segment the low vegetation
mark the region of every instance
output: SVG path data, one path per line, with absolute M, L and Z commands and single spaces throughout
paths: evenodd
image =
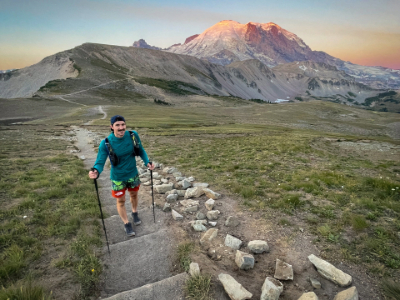
M 96 286 L 102 269 L 98 256 L 98 249 L 102 244 L 100 227 L 97 219 L 98 210 L 92 183 L 87 178 L 82 162 L 74 156 L 65 154 L 70 143 L 63 138 L 64 133 L 61 127 L 19 126 L 21 127 L 8 127 L 1 131 L 2 145 L 2 153 L 0 159 L 2 174 L 0 181 L 1 198 L 0 227 L 0 279 L 3 287 L 0 291 L 0 299 L 50 299 L 52 290 L 55 298 L 62 293 L 64 284 L 73 281 L 77 285 L 75 298 L 85 299 L 96 291 Z M 67 276 L 53 281 L 52 286 L 41 287 L 38 283 L 44 277 L 57 273 L 60 268 L 66 271 Z
M 135 78 L 135 81 L 141 84 L 145 84 L 151 86 L 157 87 L 165 90 L 173 94 L 178 95 L 191 95 L 198 94 L 195 91 L 201 92 L 201 90 L 197 87 L 193 85 L 183 82 L 179 81 L 171 81 L 160 79 L 151 78 L 143 77 L 138 77 L 140 78 Z

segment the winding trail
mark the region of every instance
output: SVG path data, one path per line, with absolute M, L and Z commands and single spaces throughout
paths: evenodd
M 156 222 L 153 221 L 153 213 L 151 205 L 151 187 L 142 185 L 139 191 L 139 199 L 138 212 L 143 224 L 133 227 L 137 237 L 127 239 L 123 224 L 118 214 L 115 199 L 111 197 L 110 169 L 107 163 L 98 180 L 99 192 L 103 211 L 105 215 L 105 224 L 110 245 L 111 255 L 108 255 L 106 245 L 103 249 L 103 272 L 101 280 L 101 299 L 120 300 L 126 299 L 135 300 L 184 300 L 183 286 L 188 274 L 184 273 L 176 275 L 172 274 L 176 242 L 173 233 L 169 230 L 167 214 L 163 213 L 159 208 L 155 208 L 156 216 Z M 76 145 L 81 151 L 80 156 L 85 155 L 84 165 L 88 170 L 93 166 L 97 156 L 92 144 L 88 142 L 98 135 L 83 127 L 73 126 L 77 139 Z M 128 216 L 131 220 L 131 205 L 127 200 L 125 204 Z M 98 109 L 105 115 L 100 119 L 104 119 L 108 116 L 100 105 Z M 104 245 L 106 244 L 104 237 Z

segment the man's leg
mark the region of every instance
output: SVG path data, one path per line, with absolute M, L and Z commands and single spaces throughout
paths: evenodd
M 132 207 L 132 211 L 133 213 L 137 212 L 138 200 L 138 191 L 129 191 L 130 195 L 130 200 Z
M 129 223 L 125 206 L 125 193 L 122 197 L 116 198 L 117 200 L 117 208 L 119 215 L 124 223 L 125 224 Z

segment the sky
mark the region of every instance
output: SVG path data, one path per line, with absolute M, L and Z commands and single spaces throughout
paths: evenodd
M 164 48 L 176 43 L 183 43 L 186 38 L 194 34 L 199 34 L 221 20 L 234 20 L 244 24 L 250 22 L 266 23 L 273 22 L 298 36 L 313 50 L 323 51 L 335 57 L 361 65 L 378 66 L 400 69 L 400 0 L 254 0 L 250 1 L 236 0 L 201 1 L 187 0 L 150 0 L 144 1 L 126 0 L 0 0 L 0 70 L 22 68 L 36 63 L 45 57 L 80 45 L 87 42 L 129 46 L 139 39 L 145 39 L 148 44 Z

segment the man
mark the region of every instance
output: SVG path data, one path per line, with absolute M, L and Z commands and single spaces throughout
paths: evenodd
M 96 170 L 88 172 L 91 179 L 97 179 L 103 170 L 107 157 L 110 157 L 112 166 L 111 168 L 110 177 L 112 184 L 112 195 L 117 201 L 117 210 L 125 226 L 125 232 L 130 237 L 135 235 L 132 225 L 129 221 L 125 207 L 125 191 L 128 190 L 132 207 L 132 213 L 133 223 L 136 225 L 142 224 L 137 212 L 138 198 L 138 193 L 140 186 L 140 181 L 138 171 L 136 166 L 136 162 L 134 150 L 134 143 L 129 131 L 126 131 L 126 123 L 124 117 L 118 115 L 111 117 L 111 129 L 112 133 L 107 137 L 108 141 L 108 146 L 105 139 L 101 141 L 96 161 L 93 168 Z M 136 141 L 136 150 L 144 162 L 150 170 L 154 170 L 154 164 L 149 163 L 148 157 L 142 145 L 138 134 L 134 130 L 134 137 Z

